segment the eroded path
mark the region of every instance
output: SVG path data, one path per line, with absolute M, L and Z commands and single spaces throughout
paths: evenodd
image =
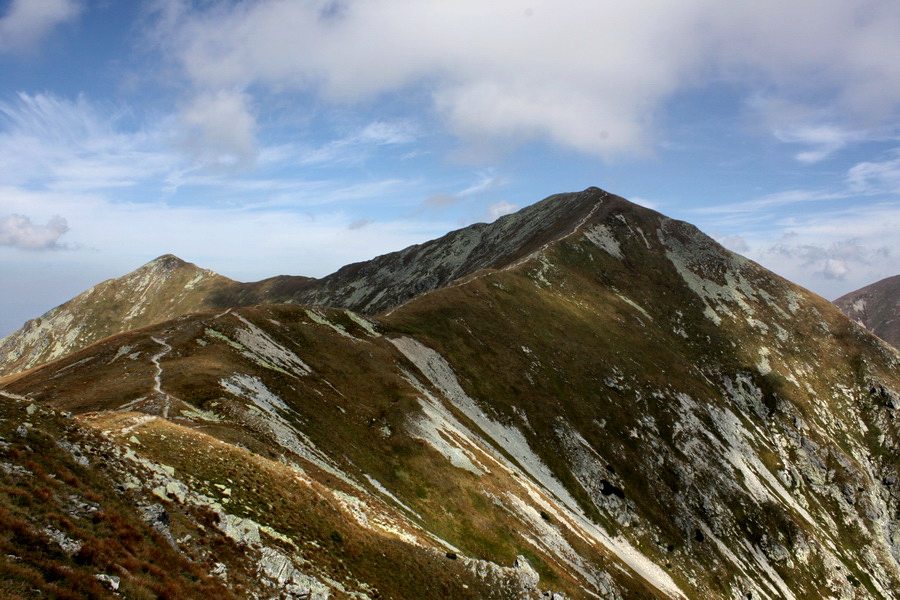
M 162 390 L 162 368 L 159 361 L 164 356 L 171 352 L 172 348 L 167 342 L 153 336 L 151 339 L 162 346 L 162 349 L 156 354 L 151 357 L 151 361 L 157 370 L 154 376 L 154 390 L 162 401 L 161 416 L 168 419 L 168 414 L 171 403 L 171 397 Z

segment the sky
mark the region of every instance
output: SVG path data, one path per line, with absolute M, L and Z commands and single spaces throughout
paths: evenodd
M 280 274 L 324 276 L 342 266 L 422 242 L 475 222 L 486 222 L 555 194 L 596 186 L 673 217 L 691 222 L 726 246 L 829 299 L 900 272 L 900 6 L 896 0 L 593 0 L 266 0 L 246 1 L 202 0 L 0 0 L 0 337 L 104 279 L 122 275 L 167 252 L 237 280 L 252 281 Z

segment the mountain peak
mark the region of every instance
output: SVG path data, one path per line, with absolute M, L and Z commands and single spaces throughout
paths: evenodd
M 490 223 L 478 223 L 449 233 L 437 239 L 378 257 L 369 261 L 349 265 L 318 281 L 316 285 L 302 291 L 295 299 L 301 303 L 337 306 L 369 314 L 376 314 L 393 308 L 418 295 L 449 285 L 453 282 L 483 269 L 499 269 L 507 267 L 531 255 L 551 243 L 575 233 L 596 213 L 601 203 L 609 204 L 610 208 L 632 205 L 627 201 L 594 186 L 583 191 L 554 195 Z
M 171 254 L 164 254 L 126 275 L 99 283 L 71 300 L 26 323 L 21 329 L 0 340 L 0 375 L 21 371 L 58 358 L 110 335 L 156 323 L 189 313 L 218 307 L 214 302 L 217 292 L 224 288 L 234 287 L 237 283 L 210 270 L 202 269 Z
M 151 270 L 156 271 L 170 271 L 189 266 L 197 267 L 192 263 L 190 263 L 171 253 L 167 253 L 152 260 L 140 267 L 137 271 Z

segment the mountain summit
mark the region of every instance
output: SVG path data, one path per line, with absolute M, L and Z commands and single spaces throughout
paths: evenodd
M 24 596 L 33 588 L 49 596 L 64 579 L 75 597 L 113 597 L 111 580 L 126 597 L 354 598 L 587 599 L 892 599 L 900 585 L 900 418 L 900 355 L 828 302 L 725 249 L 694 227 L 593 189 L 553 197 L 490 225 L 476 225 L 420 246 L 347 267 L 322 280 L 279 281 L 295 303 L 215 308 L 113 335 L 29 371 L 0 378 L 0 524 L 0 588 Z
M 0 340 L 0 375 L 23 370 L 65 355 L 110 335 L 156 323 L 187 313 L 211 308 L 210 298 L 217 290 L 237 283 L 208 270 L 202 269 L 171 254 L 167 254 L 154 259 L 126 276 L 102 282 L 69 301 L 28 322 L 19 330 Z
M 447 286 L 454 281 L 483 269 L 497 269 L 507 267 L 544 247 L 577 231 L 590 216 L 602 208 L 608 210 L 627 202 L 597 188 L 589 188 L 583 192 L 555 195 L 512 214 L 501 217 L 491 224 L 480 223 L 449 233 L 441 238 L 367 261 L 346 266 L 294 297 L 299 303 L 338 306 L 369 314 L 376 314 L 397 306 L 419 294 Z

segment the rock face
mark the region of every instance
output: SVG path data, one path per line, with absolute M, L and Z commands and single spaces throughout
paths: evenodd
M 900 275 L 895 275 L 872 284 L 838 298 L 834 302 L 847 316 L 856 321 L 896 348 L 900 348 Z
M 404 286 L 375 317 L 335 307 L 276 304 L 201 312 L 104 339 L 37 369 L 0 379 L 0 521 L 14 534 L 0 538 L 0 589 L 49 589 L 61 571 L 97 584 L 93 573 L 117 574 L 122 595 L 160 596 L 165 582 L 180 589 L 173 597 L 422 598 L 892 599 L 900 585 L 900 418 L 900 355 L 841 314 L 835 306 L 726 250 L 694 228 L 595 189 L 548 199 L 530 214 L 506 220 L 507 237 L 480 228 L 477 242 L 462 244 L 443 267 L 437 248 L 389 259 L 399 266 L 407 255 L 434 262 L 436 288 Z M 390 269 L 355 267 L 333 294 L 373 310 L 379 302 L 359 281 L 390 281 Z M 170 564 L 166 582 L 150 565 L 155 555 Z M 71 558 L 61 550 L 60 539 L 83 545 Z M 159 515 L 166 514 L 168 536 L 159 534 Z M 1 557 L 17 556 L 15 569 Z

